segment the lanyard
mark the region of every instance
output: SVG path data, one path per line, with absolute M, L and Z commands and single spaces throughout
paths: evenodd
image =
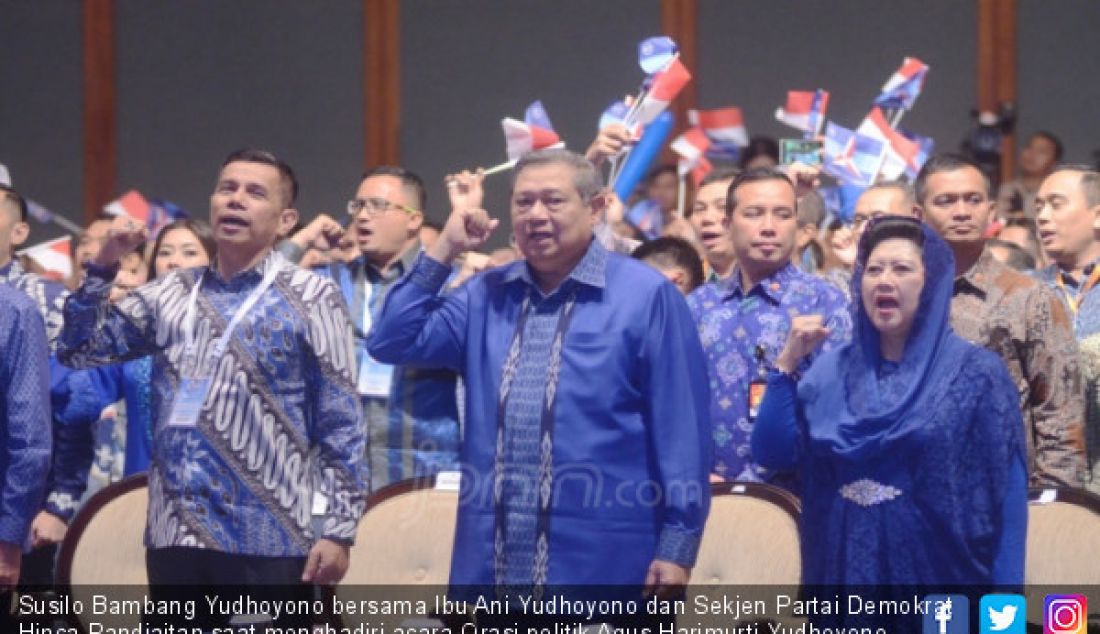
M 214 342 L 212 358 L 219 358 L 227 348 L 230 337 L 239 323 L 258 301 L 264 292 L 274 283 L 275 279 L 283 267 L 280 263 L 274 262 L 270 266 L 259 286 L 253 291 L 233 316 L 222 335 Z M 191 291 L 184 323 L 185 337 L 185 358 L 193 359 L 196 345 L 195 340 L 195 324 L 198 294 L 203 280 L 203 275 L 199 274 Z
M 1079 302 L 1100 280 L 1100 263 L 1093 264 L 1093 270 L 1085 282 L 1080 286 L 1079 291 L 1075 294 L 1071 293 L 1065 286 L 1063 272 L 1059 269 L 1056 276 L 1056 282 L 1062 292 L 1073 315 L 1077 314 L 1079 307 Z

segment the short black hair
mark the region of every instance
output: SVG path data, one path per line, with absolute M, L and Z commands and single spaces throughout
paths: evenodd
M 662 163 L 651 169 L 644 180 L 647 185 L 652 185 L 660 175 L 667 173 L 671 174 L 678 179 L 678 171 L 676 165 L 669 163 Z
M 223 168 L 234 162 L 248 162 L 269 165 L 277 169 L 288 196 L 287 208 L 293 206 L 299 194 L 299 184 L 293 169 L 285 162 L 272 153 L 268 151 L 251 148 L 245 148 L 233 152 L 228 155 L 221 166 Z
M 414 191 L 418 202 L 417 211 L 425 212 L 427 203 L 427 194 L 424 182 L 420 176 L 408 169 L 398 166 L 377 166 L 364 172 L 360 180 L 361 183 L 369 178 L 377 176 L 390 176 L 398 178 L 401 182 L 403 186 Z
M 632 257 L 639 260 L 652 262 L 661 268 L 681 268 L 688 272 L 689 278 L 689 290 L 693 290 L 702 284 L 704 275 L 702 261 L 696 250 L 690 243 L 683 239 L 671 236 L 665 236 L 642 244 L 632 252 Z
M 776 167 L 761 167 L 744 171 L 737 175 L 730 185 L 727 191 L 726 215 L 730 216 L 736 206 L 736 190 L 742 186 L 749 183 L 771 180 L 778 180 L 784 182 L 791 187 L 792 195 L 796 197 L 795 187 L 786 173 Z
M 720 182 L 735 179 L 741 172 L 740 168 L 730 167 L 720 167 L 713 169 L 706 174 L 701 180 L 698 187 L 701 188 L 715 182 Z
M 10 186 L 0 184 L 0 190 L 3 194 L 3 198 L 11 201 L 19 210 L 20 218 L 20 222 L 26 222 L 28 213 L 28 205 L 25 198 Z
M 928 192 L 927 187 L 927 181 L 934 174 L 944 172 L 951 172 L 967 168 L 972 168 L 980 174 L 984 183 L 987 196 L 993 198 L 992 184 L 988 176 L 977 163 L 970 159 L 958 154 L 939 154 L 931 157 L 923 166 L 918 174 L 913 186 L 917 203 L 923 207 Z
M 1054 161 L 1061 161 L 1064 153 L 1064 147 L 1062 141 L 1052 132 L 1045 130 L 1035 131 L 1029 138 L 1029 140 L 1036 138 L 1042 138 L 1050 142 L 1054 147 Z
M 886 215 L 872 218 L 868 223 L 860 242 L 858 249 L 858 262 L 864 265 L 875 247 L 887 240 L 897 238 L 909 240 L 923 250 L 925 236 L 921 221 L 911 217 Z
M 739 165 L 743 169 L 754 159 L 762 155 L 771 157 L 777 164 L 779 161 L 779 147 L 776 140 L 767 136 L 753 136 L 746 147 L 742 148 L 740 152 Z

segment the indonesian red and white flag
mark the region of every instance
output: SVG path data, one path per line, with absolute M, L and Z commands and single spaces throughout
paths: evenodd
M 742 110 L 738 107 L 729 107 L 711 110 L 688 110 L 688 120 L 691 125 L 700 127 L 713 144 L 729 149 L 735 149 L 747 146 L 749 142 L 749 136 L 743 120 Z
M 828 108 L 829 96 L 828 91 L 819 89 L 815 91 L 788 91 L 787 98 L 785 106 L 776 110 L 775 116 L 778 121 L 787 125 L 803 131 L 809 137 L 819 135 Z
M 112 215 L 125 215 L 139 221 L 144 225 L 148 226 L 150 219 L 150 205 L 141 193 L 136 190 L 130 190 L 118 199 L 108 204 L 103 208 L 105 212 Z
M 905 173 L 914 174 L 920 169 L 919 160 L 920 148 L 918 144 L 902 135 L 890 126 L 882 110 L 878 107 L 874 107 L 856 130 L 861 134 L 875 138 L 884 142 L 885 154 L 879 174 L 887 179 L 898 179 Z
M 665 110 L 692 78 L 690 73 L 677 55 L 663 70 L 659 71 L 652 76 L 652 82 L 637 107 L 630 123 L 639 123 L 646 126 Z
M 47 271 L 55 274 L 48 276 L 55 279 L 64 280 L 72 276 L 72 260 L 71 235 L 59 238 L 38 244 L 19 251 L 19 255 L 26 255 L 35 261 Z

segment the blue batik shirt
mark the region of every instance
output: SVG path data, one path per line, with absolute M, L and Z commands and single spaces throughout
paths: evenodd
M 67 301 L 60 351 L 61 361 L 78 367 L 114 363 L 153 354 L 153 454 L 149 474 L 149 508 L 145 542 L 151 548 L 186 546 L 244 555 L 299 557 L 306 554 L 318 536 L 350 544 L 363 508 L 368 479 L 363 458 L 365 447 L 359 400 L 355 390 L 355 358 L 349 314 L 334 283 L 288 263 L 282 255 L 272 252 L 257 266 L 226 281 L 210 267 L 176 271 L 139 288 L 114 306 L 106 301 L 115 271 L 89 266 L 87 281 Z M 193 330 L 200 368 L 214 361 L 211 386 L 193 426 L 168 426 L 170 415 L 184 369 L 185 326 L 192 286 L 202 279 Z M 220 359 L 207 358 L 230 319 L 272 267 L 279 267 L 274 283 L 240 322 Z M 314 492 L 332 492 L 319 536 L 314 533 L 311 514 Z
M 16 289 L 0 284 L 0 368 L 0 431 L 6 451 L 0 452 L 0 542 L 23 545 L 31 523 L 42 506 L 51 451 L 49 379 L 47 345 L 43 321 L 32 301 Z
M 793 483 L 754 463 L 750 454 L 750 440 L 752 429 L 749 413 L 749 387 L 753 380 L 766 374 L 785 344 L 793 316 L 820 314 L 831 333 L 818 352 L 828 350 L 848 341 L 851 335 L 852 321 L 845 295 L 829 282 L 787 264 L 746 291 L 742 289 L 740 268 L 723 280 L 700 287 L 687 298 L 698 327 L 707 362 L 711 392 L 711 415 L 715 448 L 713 472 L 729 480 L 767 481 L 791 487 Z M 802 361 L 801 370 L 808 368 L 815 354 Z M 758 359 L 758 346 L 763 354 L 763 367 Z
M 65 520 L 72 518 L 86 487 L 88 470 L 92 459 L 92 431 L 101 411 L 109 402 L 103 402 L 93 387 L 99 380 L 99 370 L 74 371 L 61 365 L 56 358 L 57 344 L 64 322 L 63 307 L 69 293 L 61 284 L 26 271 L 18 260 L 13 260 L 0 269 L 0 282 L 11 285 L 29 297 L 44 321 L 49 349 L 50 391 L 50 405 L 54 437 L 52 461 L 47 487 L 45 510 Z

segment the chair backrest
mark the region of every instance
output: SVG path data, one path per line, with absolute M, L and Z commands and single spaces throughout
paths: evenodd
M 109 600 L 141 599 L 147 592 L 148 581 L 143 540 L 148 504 L 147 475 L 141 472 L 103 488 L 89 499 L 74 518 L 62 543 L 58 559 L 56 581 L 59 588 L 86 606 L 92 605 L 93 595 L 104 594 L 107 588 L 111 588 Z M 140 614 L 114 614 L 93 617 L 106 627 L 137 627 L 140 623 Z M 77 616 L 86 631 L 91 609 Z
M 389 485 L 371 495 L 357 531 L 356 544 L 351 550 L 349 572 L 334 590 L 336 600 L 353 605 L 365 600 L 383 600 L 395 604 L 405 601 L 425 601 L 430 606 L 435 606 L 435 598 L 445 596 L 449 579 L 459 495 L 453 473 L 445 476 L 411 479 Z M 363 622 L 386 628 L 421 626 L 439 626 L 436 622 L 406 615 L 345 614 L 338 618 L 342 626 L 353 629 Z M 436 488 L 437 478 L 451 484 Z
M 1025 584 L 1100 586 L 1100 496 L 1076 489 L 1032 490 L 1032 501 L 1029 505 Z
M 377 491 L 368 499 L 366 511 L 358 526 L 356 544 L 351 553 L 351 564 L 343 585 L 444 585 L 448 583 L 458 504 L 458 491 L 452 488 L 436 489 L 435 478 L 419 478 L 396 483 Z
M 800 507 L 796 497 L 781 488 L 759 483 L 726 483 L 712 485 L 712 503 L 691 583 L 697 585 L 798 585 L 801 578 L 799 527 Z

